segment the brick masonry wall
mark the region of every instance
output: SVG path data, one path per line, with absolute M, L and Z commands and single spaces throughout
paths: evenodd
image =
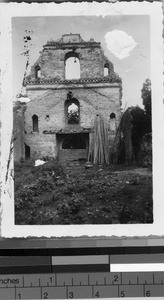
M 33 134 L 26 134 L 25 137 L 25 141 L 28 146 L 30 146 L 31 158 L 35 159 L 47 157 L 51 157 L 55 158 L 57 154 L 56 135 L 48 135 L 36 133 L 31 133 Z
M 14 143 L 14 160 L 17 161 L 22 160 L 20 159 L 24 158 L 24 118 L 22 110 L 21 109 L 18 111 L 13 113 L 13 118 L 14 136 L 15 140 Z
M 46 49 L 42 50 L 41 54 L 37 61 L 31 69 L 31 72 L 29 76 L 33 81 L 35 78 L 35 66 L 39 65 L 41 69 L 41 77 L 42 79 L 46 79 L 57 78 L 61 80 L 65 79 L 65 58 L 66 54 L 71 53 L 72 53 L 72 50 L 68 48 L 69 49 L 53 49 L 49 48 L 51 49 Z M 100 77 L 104 75 L 104 65 L 106 60 L 103 54 L 102 49 L 98 47 L 92 48 L 91 47 L 85 48 L 78 48 L 78 45 L 75 52 L 78 56 L 80 64 L 80 77 L 83 78 L 91 78 Z
M 46 92 L 44 91 L 33 91 L 28 94 L 28 98 L 33 97 L 31 101 L 27 104 L 27 108 L 25 114 L 25 129 L 27 133 L 31 133 L 33 131 L 32 124 L 32 117 L 35 113 L 38 117 L 39 125 L 39 132 L 41 133 L 45 130 L 58 130 L 66 128 L 66 119 L 64 106 L 67 96 L 67 92 L 71 90 L 63 89 L 61 90 L 50 90 Z M 118 125 L 121 113 L 120 104 L 120 98 L 119 87 L 113 87 L 109 88 L 105 87 L 106 88 L 93 88 L 85 89 L 81 88 L 77 89 L 72 89 L 73 97 L 79 101 L 80 107 L 80 125 L 85 128 L 93 126 L 95 114 L 99 112 L 103 114 L 109 127 L 110 125 L 110 114 L 115 112 L 116 118 L 116 122 Z M 47 114 L 50 117 L 49 122 L 46 118 Z
M 61 90 L 34 91 L 29 92 L 28 97 L 32 96 L 32 100 L 27 104 L 27 108 L 25 114 L 25 132 L 26 130 L 25 139 L 26 143 L 31 149 L 31 157 L 40 158 L 44 156 L 50 156 L 57 157 L 59 145 L 57 145 L 55 135 L 48 135 L 43 133 L 43 131 L 49 131 L 69 129 L 73 127 L 76 129 L 78 125 L 68 125 L 66 119 L 64 106 L 67 94 L 70 89 L 59 89 Z M 116 118 L 116 123 L 118 126 L 121 114 L 119 86 L 114 87 L 94 88 L 85 89 L 81 88 L 77 89 L 72 89 L 72 93 L 74 98 L 78 99 L 80 106 L 80 126 L 84 128 L 92 128 L 94 124 L 94 119 L 97 113 L 103 114 L 109 131 L 109 140 L 112 142 L 114 136 L 112 131 L 110 133 L 110 114 L 115 112 Z M 38 133 L 33 133 L 32 117 L 35 113 L 38 117 Z M 47 120 L 46 115 L 49 115 L 49 120 Z
M 65 79 L 65 62 L 66 58 L 75 53 L 75 56 L 79 58 L 80 62 L 80 78 L 102 78 L 104 75 L 104 65 L 107 61 L 109 65 L 109 72 L 114 69 L 112 64 L 104 54 L 100 44 L 93 41 L 93 40 L 86 43 L 81 39 L 80 35 L 63 35 L 61 41 L 45 45 L 37 61 L 31 69 L 31 74 L 27 77 L 27 81 L 32 81 L 36 79 L 36 66 L 40 66 L 41 77 L 41 81 L 49 79 L 57 79 L 61 80 L 59 84 L 53 87 L 50 85 L 46 86 L 46 83 L 41 85 L 35 82 L 35 86 L 27 85 L 28 96 L 31 101 L 27 104 L 27 108 L 25 114 L 25 142 L 30 148 L 32 157 L 39 158 L 46 156 L 51 156 L 56 157 L 61 146 L 59 137 L 56 141 L 56 134 L 44 134 L 43 131 L 55 131 L 73 128 L 69 125 L 66 115 L 65 101 L 66 101 L 68 92 L 72 92 L 73 97 L 79 101 L 80 121 L 80 125 L 74 125 L 74 129 L 80 128 L 93 128 L 94 123 L 94 119 L 97 113 L 101 113 L 104 117 L 108 128 L 110 144 L 114 136 L 110 129 L 110 114 L 113 113 L 116 115 L 116 126 L 118 126 L 121 114 L 121 105 L 120 86 L 116 84 L 105 83 L 89 85 L 75 84 L 70 83 L 69 86 L 61 81 Z M 38 116 L 38 132 L 33 133 L 33 128 L 32 117 L 34 114 Z M 48 114 L 49 118 L 46 117 Z

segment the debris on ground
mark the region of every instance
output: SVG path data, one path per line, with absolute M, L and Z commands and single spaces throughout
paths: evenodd
M 70 224 L 126 224 L 153 223 L 152 179 L 152 174 L 151 169 L 134 166 L 120 165 L 94 165 L 87 169 L 85 163 L 70 162 L 62 165 L 56 162 L 47 162 L 46 164 L 40 165 L 36 169 L 32 163 L 15 164 L 15 224 L 20 225 L 29 224 L 27 225 Z

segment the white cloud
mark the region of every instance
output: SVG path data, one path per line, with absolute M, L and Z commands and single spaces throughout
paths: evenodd
M 113 53 L 116 57 L 120 59 L 120 60 L 125 58 L 129 56 L 130 52 L 135 48 L 137 44 L 134 40 L 132 36 L 129 36 L 126 32 L 117 30 L 113 30 L 106 33 L 105 38 L 106 45 L 108 50 Z

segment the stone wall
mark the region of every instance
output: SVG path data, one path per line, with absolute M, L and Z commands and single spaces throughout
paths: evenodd
M 61 50 L 54 50 L 48 49 L 50 50 L 44 50 L 34 66 L 32 67 L 31 72 L 31 78 L 35 80 L 35 65 L 39 65 L 41 69 L 41 78 L 45 79 L 54 78 L 58 78 L 62 80 L 65 79 L 65 55 L 71 51 L 69 49 Z M 102 54 L 100 49 L 94 49 L 94 52 L 89 49 L 76 49 L 76 52 L 78 55 L 80 63 L 80 72 L 81 78 L 84 78 L 93 77 L 91 78 L 103 76 L 104 68 L 105 61 L 103 59 Z
M 25 153 L 24 152 L 24 117 L 23 108 L 21 108 L 16 111 L 13 112 L 13 117 L 14 139 L 15 139 L 14 144 L 14 159 L 15 161 L 19 161 L 24 158 Z
M 61 39 L 57 41 L 48 42 L 44 45 L 39 57 L 35 64 L 32 66 L 30 75 L 28 76 L 27 81 L 35 81 L 37 77 L 36 74 L 36 70 L 40 69 L 40 75 L 41 79 L 54 79 L 65 80 L 65 74 L 66 60 L 70 57 L 75 57 L 79 59 L 80 65 L 80 78 L 93 78 L 100 77 L 104 76 L 104 66 L 108 67 L 110 73 L 114 72 L 113 65 L 104 54 L 104 53 L 99 42 L 95 42 L 94 39 L 90 39 L 90 41 L 86 41 L 82 40 L 81 36 L 76 34 L 71 34 L 67 35 L 63 35 Z
M 30 148 L 31 158 L 35 159 L 42 158 L 51 157 L 55 158 L 57 154 L 56 135 L 52 135 L 52 134 L 49 135 L 36 133 L 32 133 L 30 134 L 25 134 L 25 142 Z
M 32 91 L 27 95 L 33 99 L 28 103 L 26 112 L 25 113 L 25 129 L 27 133 L 32 133 L 32 117 L 35 113 L 38 117 L 39 134 L 46 130 L 57 130 L 64 129 L 68 126 L 66 120 L 64 105 L 67 97 L 67 94 L 69 90 L 65 89 L 59 90 L 50 90 L 46 92 L 44 91 Z M 80 105 L 80 126 L 85 128 L 89 127 L 93 127 L 93 125 L 95 114 L 99 112 L 103 114 L 110 129 L 110 114 L 115 112 L 116 118 L 116 124 L 118 125 L 120 118 L 121 113 L 120 106 L 120 92 L 118 86 L 113 87 L 95 88 L 87 88 L 84 90 L 83 88 L 73 89 L 72 90 L 73 97 L 79 101 Z M 50 116 L 48 120 L 46 116 Z
M 31 69 L 31 73 L 26 77 L 26 88 L 28 97 L 31 101 L 27 104 L 27 108 L 25 114 L 25 144 L 30 147 L 30 153 L 32 158 L 42 158 L 47 156 L 51 156 L 55 158 L 59 155 L 60 150 L 60 139 L 56 139 L 56 132 L 68 133 L 72 131 L 77 132 L 82 132 L 86 130 L 92 130 L 94 123 L 94 118 L 100 112 L 103 116 L 108 128 L 110 145 L 113 142 L 114 134 L 110 127 L 110 116 L 113 112 L 116 117 L 116 129 L 119 123 L 121 115 L 121 79 L 114 72 L 113 65 L 104 54 L 100 44 L 92 39 L 87 42 L 83 41 L 79 34 L 63 35 L 60 40 L 47 42 L 44 46 L 39 58 Z M 71 99 L 79 100 L 80 123 L 73 125 L 68 124 L 67 111 L 65 104 L 67 99 L 71 92 Z M 80 61 L 80 79 L 65 80 L 65 62 L 68 57 L 74 57 Z M 38 129 L 34 131 L 32 118 L 35 114 L 38 121 Z M 104 76 L 104 66 L 108 68 L 108 76 Z M 37 77 L 37 70 L 40 70 L 39 77 Z

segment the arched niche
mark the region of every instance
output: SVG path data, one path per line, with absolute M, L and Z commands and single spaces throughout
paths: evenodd
M 36 79 L 40 79 L 41 75 L 41 69 L 39 65 L 36 65 L 35 68 L 35 77 Z
M 109 65 L 110 64 L 106 63 L 104 65 L 104 76 L 108 76 L 109 74 Z
M 110 129 L 111 131 L 115 131 L 116 129 L 116 117 L 115 113 L 111 113 L 110 116 Z
M 37 115 L 33 115 L 32 118 L 32 122 L 33 132 L 38 132 L 38 116 Z

